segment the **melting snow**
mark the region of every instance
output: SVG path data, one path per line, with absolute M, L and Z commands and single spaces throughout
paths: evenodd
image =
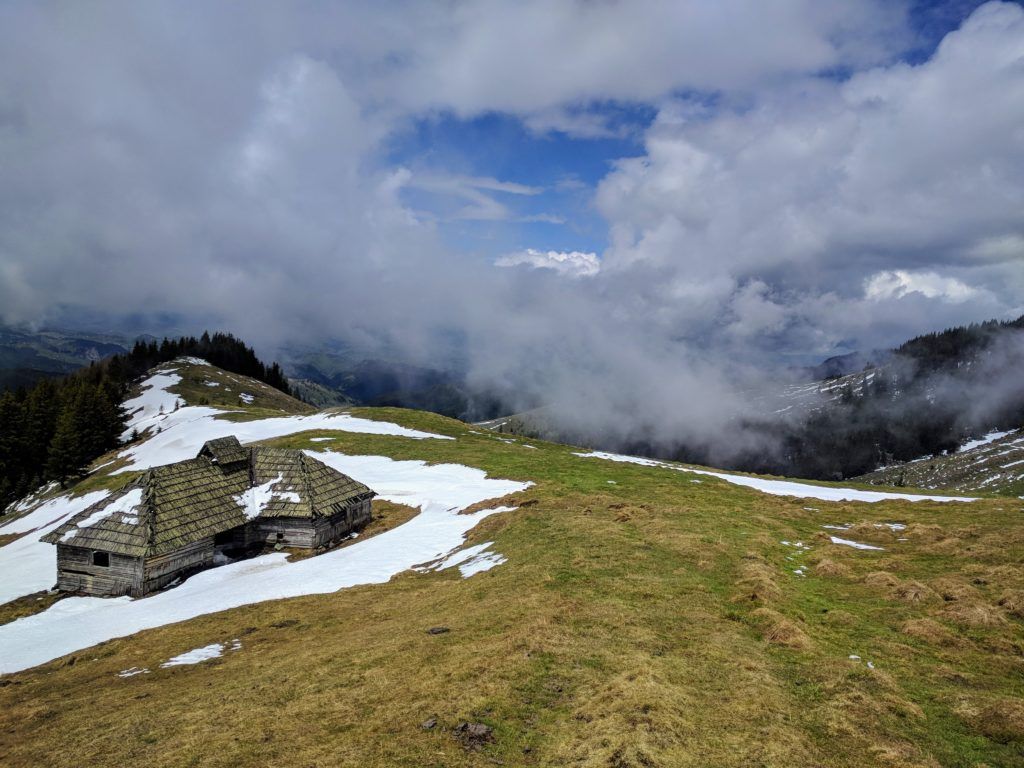
M 171 387 L 181 382 L 181 375 L 168 371 L 156 373 L 141 384 L 141 393 L 136 397 L 125 401 L 124 406 L 129 415 L 127 426 L 121 436 L 122 441 L 128 440 L 135 429 L 140 433 L 155 427 L 173 413 L 179 397 L 167 391 Z
M 196 664 L 219 657 L 223 654 L 224 646 L 222 643 L 214 643 L 209 645 L 186 652 L 178 655 L 161 664 L 161 668 Z
M 382 583 L 412 566 L 442 557 L 461 544 L 466 533 L 488 516 L 509 508 L 484 509 L 470 514 L 458 514 L 471 505 L 526 489 L 532 484 L 488 477 L 484 471 L 456 464 L 427 465 L 424 461 L 397 461 L 378 456 L 351 456 L 330 452 L 309 454 L 375 489 L 383 499 L 421 508 L 419 514 L 396 528 L 315 557 L 289 563 L 284 553 L 273 553 L 200 572 L 173 589 L 136 600 L 129 598 L 66 597 L 47 610 L 0 626 L 0 674 L 22 670 L 109 639 L 227 609 L 258 602 L 310 594 L 321 594 L 360 584 Z M 16 592 L 22 594 L 51 586 L 55 578 L 54 546 L 35 543 L 49 553 L 43 586 Z M 0 588 L 7 589 L 10 568 L 4 567 Z M 22 540 L 0 549 L 1 555 Z M 63 515 L 82 510 L 87 503 Z
M 61 537 L 61 541 L 67 541 L 75 535 L 79 529 L 90 527 L 117 513 L 122 514 L 122 521 L 126 523 L 130 521 L 137 523 L 137 518 L 131 514 L 143 501 L 143 491 L 140 487 L 129 491 L 119 498 L 89 515 L 88 517 L 77 523 L 75 528 L 70 529 Z
M 205 380 L 204 385 L 208 387 L 217 387 L 221 386 L 219 382 L 213 381 L 206 381 Z
M 125 407 L 133 414 L 121 439 L 126 441 L 135 428 L 141 432 L 158 426 L 161 430 L 140 444 L 131 446 L 120 452 L 117 457 L 129 459 L 128 465 L 116 470 L 112 474 L 137 471 L 194 457 L 206 441 L 235 434 L 242 443 L 272 438 L 309 430 L 336 430 L 357 433 L 390 435 L 414 438 L 455 439 L 450 437 L 402 427 L 392 423 L 368 420 L 338 413 L 322 413 L 305 416 L 278 417 L 253 421 L 233 422 L 220 418 L 226 411 L 206 406 L 186 406 L 173 410 L 179 398 L 165 390 L 181 381 L 181 377 L 171 371 L 162 371 L 153 375 L 142 384 L 143 394 L 126 402 Z
M 131 667 L 133 668 L 125 669 L 118 673 L 118 677 L 122 678 L 126 678 L 141 674 L 149 674 L 150 670 L 147 668 Z
M 833 536 L 830 536 L 832 543 L 839 545 L 847 546 L 862 550 L 876 550 L 880 551 L 885 549 L 881 547 L 857 542 Z
M 51 588 L 56 582 L 56 546 L 38 541 L 40 537 L 53 530 L 70 517 L 80 512 L 110 495 L 107 490 L 93 492 L 77 497 L 63 496 L 44 502 L 30 513 L 1 527 L 0 534 L 29 534 L 0 547 L 0 605 L 19 597 Z
M 247 393 L 240 393 L 238 398 L 247 404 L 252 404 L 256 398 L 252 395 Z
M 162 431 L 138 445 L 130 446 L 118 455 L 129 460 L 127 465 L 116 470 L 112 474 L 137 471 L 194 457 L 205 442 L 217 438 L 233 435 L 245 443 L 312 430 L 335 430 L 357 433 L 391 435 L 419 439 L 454 439 L 449 437 L 406 428 L 392 423 L 358 418 L 345 414 L 317 414 L 306 416 L 277 417 L 250 421 L 234 422 L 214 417 L 225 413 L 217 409 L 205 407 L 184 407 L 170 414 L 163 423 Z
M 241 507 L 247 519 L 251 520 L 260 515 L 271 501 L 278 500 L 301 504 L 301 497 L 295 491 L 279 491 L 273 490 L 274 486 L 283 480 L 283 475 L 279 474 L 276 478 L 254 487 L 248 489 L 238 496 L 233 497 L 234 501 Z
M 464 548 L 451 553 L 435 565 L 417 569 L 423 571 L 431 570 L 440 571 L 451 567 L 458 566 L 461 576 L 467 578 L 475 574 L 489 570 L 495 566 L 506 562 L 506 558 L 498 553 L 486 551 L 494 542 L 485 542 L 485 543 Z M 497 511 L 514 511 L 517 507 L 500 507 Z
M 812 485 L 791 481 L 776 480 L 689 468 L 656 460 L 597 451 L 583 453 L 574 453 L 574 455 L 586 458 L 599 458 L 614 461 L 633 463 L 645 466 L 658 467 L 716 477 L 731 483 L 755 489 L 772 495 L 793 496 L 801 498 L 814 498 L 829 501 L 859 501 L 871 503 L 888 500 L 930 501 L 943 502 L 961 501 L 965 502 L 978 500 L 970 497 L 936 496 L 873 491 Z
M 981 446 L 986 445 L 1000 439 L 1013 433 L 1015 430 L 1007 431 L 995 431 L 988 433 L 981 438 L 969 441 L 960 446 L 957 452 L 965 452 Z

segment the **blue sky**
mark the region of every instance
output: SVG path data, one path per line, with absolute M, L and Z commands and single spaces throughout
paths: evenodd
M 405 188 L 401 198 L 411 209 L 436 222 L 447 246 L 488 258 L 529 248 L 544 250 L 603 252 L 608 246 L 608 225 L 592 205 L 595 188 L 619 159 L 644 155 L 644 133 L 657 115 L 657 106 L 649 102 L 595 102 L 574 105 L 575 111 L 601 120 L 610 135 L 590 136 L 530 128 L 520 115 L 494 111 L 462 118 L 449 109 L 411 118 L 406 126 L 389 137 L 383 163 L 411 168 L 418 174 L 439 174 L 500 180 L 532 188 L 528 194 L 498 191 L 489 193 L 507 209 L 505 216 L 479 219 L 465 217 L 465 200 L 448 191 Z M 892 57 L 916 65 L 929 58 L 940 40 L 981 4 L 981 0 L 925 0 L 909 4 L 906 15 L 912 35 Z M 668 96 L 697 103 L 713 113 L 719 92 L 676 92 Z M 846 65 L 820 71 L 817 76 L 839 80 L 848 79 L 855 70 Z
M 509 220 L 471 220 L 457 217 L 463 203 L 455 196 L 408 189 L 403 198 L 412 209 L 439 216 L 442 233 L 451 247 L 491 256 L 532 247 L 557 250 L 602 251 L 607 244 L 606 224 L 592 207 L 591 199 L 595 185 L 610 171 L 615 159 L 643 154 L 643 131 L 654 117 L 654 110 L 647 105 L 592 105 L 587 111 L 601 115 L 619 135 L 595 138 L 570 136 L 560 131 L 532 131 L 516 116 L 494 112 L 462 120 L 449 112 L 418 118 L 392 138 L 387 151 L 387 163 L 407 166 L 421 172 L 493 178 L 532 188 L 529 194 L 495 193 L 498 200 L 509 208 Z M 556 220 L 530 221 L 530 217 L 551 217 Z

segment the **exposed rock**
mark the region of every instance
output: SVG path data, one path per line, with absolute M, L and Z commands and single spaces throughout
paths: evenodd
M 471 749 L 479 749 L 486 744 L 494 741 L 493 730 L 490 726 L 480 723 L 460 722 L 453 730 L 453 735 L 462 743 L 464 747 Z
M 425 631 L 429 634 L 434 635 L 438 635 L 447 633 L 451 630 L 446 626 L 434 626 Z

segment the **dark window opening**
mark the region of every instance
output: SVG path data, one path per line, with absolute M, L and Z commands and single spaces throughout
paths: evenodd
M 215 545 L 231 544 L 234 539 L 234 532 L 232 530 L 221 532 L 215 534 L 214 539 Z
M 109 567 L 110 564 L 109 559 L 109 553 L 103 552 L 93 552 L 92 559 L 92 563 L 94 566 Z
M 281 541 L 284 540 L 284 534 L 282 533 L 277 533 L 276 536 L 277 541 Z

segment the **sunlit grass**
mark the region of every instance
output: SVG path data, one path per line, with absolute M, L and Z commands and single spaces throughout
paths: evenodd
M 465 580 L 457 572 L 403 573 L 385 584 L 246 607 L 119 639 L 3 680 L 0 690 L 0 751 L 9 765 L 298 766 L 494 765 L 653 766 L 759 765 L 898 766 L 1021 764 L 1022 732 L 1012 715 L 1012 702 L 1024 695 L 1021 619 L 1005 596 L 1024 589 L 1024 526 L 1020 501 L 839 503 L 768 496 L 706 476 L 577 457 L 570 447 L 519 438 L 510 443 L 449 418 L 398 409 L 353 409 L 352 413 L 458 438 L 443 441 L 319 431 L 275 439 L 269 445 L 464 464 L 537 485 L 506 500 L 520 509 L 487 518 L 470 534 L 470 544 L 491 541 L 508 562 Z M 197 666 L 160 670 L 159 662 L 186 650 L 238 637 L 243 649 Z M 450 731 L 462 720 L 492 725 L 496 741 L 479 751 L 466 750 Z M 866 552 L 831 544 L 823 524 L 849 524 L 848 538 L 885 548 Z M 121 680 L 116 673 L 137 665 L 152 672 Z M 882 522 L 903 522 L 905 532 L 874 527 Z M 1011 713 L 994 728 L 992 707 Z M 784 546 L 782 540 L 807 544 L 810 550 Z M 451 631 L 433 636 L 425 631 L 438 625 Z

